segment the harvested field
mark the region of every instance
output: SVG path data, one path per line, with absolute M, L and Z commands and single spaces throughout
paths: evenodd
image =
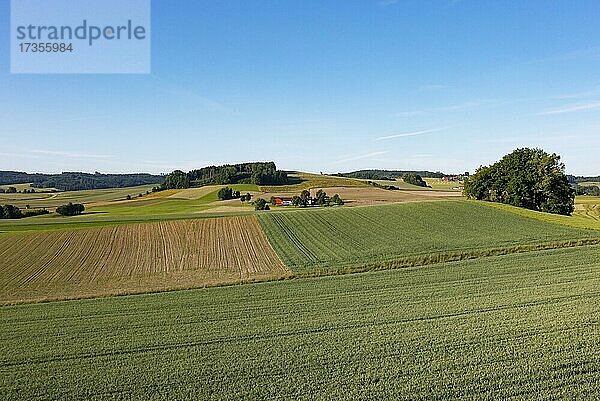
M 50 231 L 46 232 L 0 234 L 0 258 L 3 262 L 0 272 L 0 303 L 22 302 L 85 297 L 194 287 L 284 276 L 288 271 L 274 252 L 253 215 L 227 218 L 133 224 L 86 229 Z
M 452 198 L 461 198 L 462 194 L 458 192 L 427 190 L 389 190 L 373 187 L 325 187 L 311 190 L 313 197 L 318 189 L 322 189 L 330 196 L 338 193 L 347 206 L 370 205 L 400 202 L 407 202 L 429 200 L 438 200 Z M 299 193 L 280 192 L 269 192 L 256 195 L 268 200 L 272 196 L 287 196 L 298 195 Z
M 203 197 L 222 187 L 220 186 L 203 186 L 205 187 L 183 189 L 176 192 L 169 196 L 169 198 L 180 199 L 195 200 Z

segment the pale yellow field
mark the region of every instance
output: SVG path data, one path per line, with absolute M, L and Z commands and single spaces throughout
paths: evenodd
M 346 206 L 352 206 L 382 204 L 388 203 L 422 201 L 431 200 L 439 200 L 453 198 L 461 198 L 462 194 L 458 192 L 429 190 L 425 191 L 421 190 L 387 190 L 370 186 L 368 187 L 329 187 L 321 188 L 330 196 L 337 194 L 342 198 Z M 273 192 L 257 195 L 269 201 L 271 196 L 290 196 L 290 193 L 284 193 Z M 313 196 L 316 194 L 317 189 L 313 189 L 310 191 Z
M 169 198 L 179 199 L 192 200 L 199 199 L 208 194 L 223 187 L 224 185 L 212 185 L 196 188 L 192 188 L 177 190 L 173 190 L 176 191 L 167 197 Z
M 177 289 L 281 277 L 287 275 L 288 271 L 273 250 L 254 216 L 244 216 L 110 226 L 86 229 L 10 234 L 6 233 L 0 234 L 0 304 L 58 299 L 62 299 Z

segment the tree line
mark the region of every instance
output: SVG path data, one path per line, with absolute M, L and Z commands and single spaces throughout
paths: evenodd
M 590 196 L 600 196 L 600 187 L 596 185 L 583 185 L 573 184 L 573 188 L 575 192 L 575 194 L 581 196 L 581 195 Z
M 141 173 L 137 174 L 111 174 L 72 172 L 64 172 L 60 174 L 29 174 L 24 172 L 6 171 L 0 171 L 0 185 L 31 183 L 31 186 L 35 188 L 55 188 L 62 191 L 85 190 L 129 187 L 150 184 L 159 184 L 164 180 L 164 176 Z
M 50 213 L 46 208 L 34 209 L 30 209 L 28 205 L 26 209 L 21 209 L 14 205 L 0 205 L 0 219 L 18 219 L 35 216 L 48 214 Z M 81 214 L 85 210 L 85 206 L 81 204 L 74 204 L 70 202 L 68 204 L 57 207 L 56 212 L 61 215 L 66 216 L 73 216 Z
M 22 210 L 18 207 L 13 205 L 3 205 L 5 206 L 0 205 L 0 219 L 18 219 L 40 215 L 49 214 L 49 211 L 45 209 L 28 209 Z
M 445 176 L 445 174 L 441 172 L 400 170 L 360 170 L 351 172 L 335 174 L 338 176 L 352 178 L 371 180 L 388 180 L 393 181 L 404 176 L 409 174 L 416 175 L 427 178 L 441 178 Z

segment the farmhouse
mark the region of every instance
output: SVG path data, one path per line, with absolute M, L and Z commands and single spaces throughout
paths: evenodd
M 292 198 L 290 197 L 276 197 L 275 200 L 275 205 L 282 206 L 288 206 L 292 205 Z

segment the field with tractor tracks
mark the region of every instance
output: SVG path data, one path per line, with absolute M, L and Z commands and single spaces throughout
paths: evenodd
M 274 252 L 254 216 L 203 219 L 120 225 L 83 229 L 0 234 L 0 303 L 10 303 L 157 291 L 281 277 L 287 275 L 287 269 Z
M 231 400 L 243 399 L 346 400 L 517 399 L 598 399 L 600 395 L 600 273 L 600 246 L 589 246 L 486 258 L 407 269 L 145 295 L 0 307 L 0 398 L 6 400 L 59 399 L 142 399 L 165 400 L 178 399 Z

